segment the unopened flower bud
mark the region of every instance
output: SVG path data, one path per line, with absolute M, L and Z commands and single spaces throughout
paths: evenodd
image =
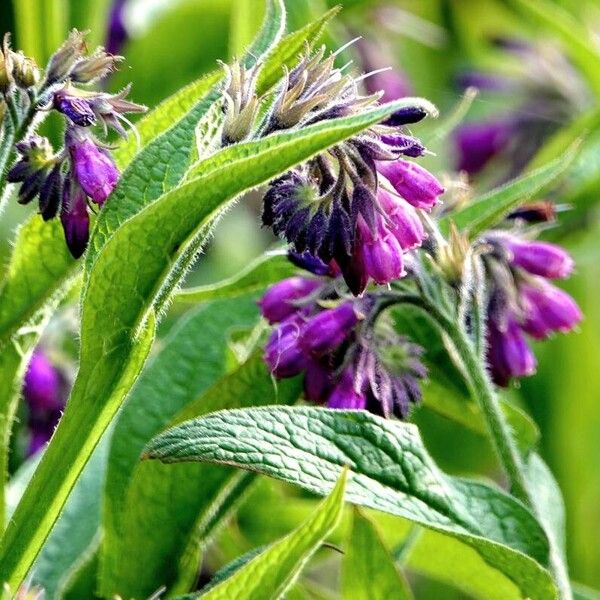
M 457 285 L 464 282 L 465 274 L 472 252 L 471 244 L 467 235 L 460 233 L 456 227 L 452 223 L 450 234 L 450 238 L 447 242 L 440 245 L 437 250 L 436 259 L 435 263 L 446 280 L 452 285 Z
M 39 70 L 35 62 L 32 58 L 27 57 L 20 51 L 13 54 L 13 76 L 16 83 L 21 88 L 26 89 L 35 85 L 39 79 Z
M 8 93 L 13 83 L 13 54 L 10 48 L 10 33 L 5 33 L 2 44 L 2 49 L 0 52 L 0 93 Z
M 549 278 L 564 278 L 571 274 L 574 266 L 574 261 L 566 251 L 558 245 L 542 241 L 523 240 L 515 236 L 507 236 L 504 242 L 511 255 L 510 260 L 511 264 L 520 267 L 533 274 Z
M 342 374 L 340 380 L 331 393 L 328 399 L 327 404 L 329 408 L 339 409 L 356 410 L 365 409 L 367 400 L 362 390 L 357 390 L 355 380 L 353 367 L 348 367 Z
M 71 253 L 74 258 L 79 258 L 86 249 L 89 237 L 89 216 L 87 208 L 86 197 L 85 193 L 76 182 L 69 178 L 65 182 L 63 189 L 63 194 L 61 212 L 60 217 L 64 232 L 67 245 Z
M 24 380 L 23 395 L 26 402 L 30 409 L 38 411 L 61 409 L 63 402 L 61 392 L 61 381 L 59 372 L 50 361 L 44 352 L 38 348 L 33 353 L 30 360 Z
M 261 309 L 262 315 L 272 324 L 282 321 L 299 311 L 299 307 L 295 302 L 307 296 L 322 284 L 316 279 L 310 279 L 303 277 L 289 277 L 270 287 L 258 303 Z
M 65 142 L 71 158 L 72 172 L 75 179 L 92 201 L 98 204 L 103 204 L 116 185 L 119 178 L 119 171 L 108 153 L 97 145 L 89 134 L 81 128 L 69 127 L 65 135 Z
M 47 80 L 51 84 L 65 80 L 69 75 L 76 62 L 83 56 L 86 48 L 83 34 L 75 29 L 70 32 L 67 39 L 63 44 L 50 58 L 46 71 Z
M 76 83 L 88 84 L 99 80 L 116 70 L 117 64 L 123 60 L 123 57 L 113 55 L 108 53 L 102 48 L 98 48 L 90 57 L 83 58 L 76 62 L 70 73 L 69 78 Z
M 410 106 L 398 110 L 384 122 L 384 124 L 392 127 L 396 127 L 416 123 L 424 119 L 427 115 L 426 110 L 418 106 Z
M 285 378 L 294 376 L 300 373 L 306 367 L 307 359 L 299 346 L 300 322 L 297 318 L 293 317 L 282 323 L 273 331 L 265 348 L 265 360 L 269 366 L 273 375 L 278 378 Z
M 530 223 L 553 222 L 556 217 L 556 207 L 553 202 L 541 200 L 543 201 L 528 203 L 521 206 L 509 214 L 506 218 L 516 220 L 518 219 Z
M 353 302 L 346 302 L 337 307 L 325 310 L 310 319 L 302 328 L 300 336 L 300 345 L 305 352 L 310 355 L 321 356 L 337 348 L 347 337 L 359 320 L 355 310 Z
M 402 160 L 398 160 L 391 162 L 377 162 L 377 169 L 391 184 L 394 188 L 408 203 L 417 208 L 429 211 L 436 203 L 440 195 L 444 193 L 444 188 L 434 176 L 418 164 Z
M 535 339 L 544 339 L 554 332 L 566 333 L 574 328 L 582 320 L 582 313 L 575 301 L 570 295 L 553 285 L 536 278 L 534 283 L 521 285 L 520 290 L 525 320 L 522 328 Z

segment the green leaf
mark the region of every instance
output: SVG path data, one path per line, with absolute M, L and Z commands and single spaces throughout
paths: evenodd
M 189 565 L 192 581 L 182 582 L 181 561 L 192 552 L 201 550 L 253 480 L 253 476 L 240 478 L 240 473 L 232 470 L 199 464 L 180 465 L 175 470 L 159 463 L 146 462 L 137 465 L 129 481 L 120 521 L 116 534 L 106 538 L 107 542 L 104 549 L 102 590 L 107 598 L 117 594 L 126 597 L 145 597 L 163 583 L 170 591 L 176 582 L 181 592 L 191 588 L 198 564 Z M 292 403 L 300 396 L 299 381 L 287 381 L 275 388 L 261 356 L 255 354 L 237 370 L 219 380 L 203 394 L 190 403 L 171 419 L 171 425 L 194 415 L 201 415 L 225 407 L 254 406 L 265 404 Z
M 343 470 L 340 478 L 328 497 L 317 509 L 311 517 L 290 534 L 273 545 L 233 573 L 230 577 L 207 592 L 196 596 L 208 600 L 228 599 L 235 598 L 241 600 L 262 600 L 267 592 L 270 598 L 278 598 L 282 596 L 311 557 L 318 549 L 329 533 L 336 527 L 342 513 L 347 471 Z
M 586 586 L 574 582 L 573 586 L 573 590 L 574 600 L 600 600 L 600 592 L 592 589 Z
M 578 144 L 575 144 L 560 158 L 532 172 L 510 182 L 474 200 L 463 208 L 442 218 L 439 224 L 442 231 L 447 234 L 451 223 L 455 224 L 459 230 L 467 230 L 471 239 L 475 238 L 481 233 L 501 221 L 509 212 L 529 199 L 562 174 L 568 169 L 576 155 Z
M 125 545 L 124 528 L 141 528 L 140 535 L 148 535 L 148 546 L 142 545 L 149 551 L 153 543 L 155 530 L 150 524 L 134 518 L 137 513 L 130 513 L 131 507 L 141 503 L 139 496 L 130 489 L 143 447 L 153 436 L 169 424 L 179 411 L 202 395 L 217 380 L 225 374 L 225 359 L 228 333 L 231 329 L 250 324 L 256 319 L 257 309 L 253 298 L 215 302 L 204 306 L 183 318 L 166 339 L 162 348 L 142 374 L 124 405 L 116 423 L 111 446 L 105 487 L 104 510 L 104 535 L 100 573 L 102 588 L 108 588 L 125 575 L 121 573 L 122 567 L 117 559 Z M 154 481 L 151 470 L 136 473 L 137 488 L 155 489 L 150 496 L 154 499 L 146 504 L 147 513 L 152 516 L 155 511 L 154 503 L 161 507 L 161 489 L 170 490 L 170 482 L 175 473 L 168 473 L 159 481 Z M 193 523 L 198 511 L 177 512 L 178 517 Z M 208 488 L 193 500 L 199 503 L 209 496 L 213 490 Z M 163 528 L 175 522 L 175 517 L 164 523 Z M 181 535 L 187 535 L 190 529 L 180 528 Z M 156 568 L 166 569 L 170 566 L 168 562 Z M 137 568 L 144 564 L 136 560 Z
M 387 600 L 391 598 L 399 600 L 410 600 L 412 595 L 405 579 L 395 566 L 393 558 L 381 539 L 373 523 L 359 511 L 355 510 L 350 538 L 345 546 L 345 552 L 342 564 L 342 598 L 350 600 Z
M 524 595 L 536 599 L 555 598 L 556 590 L 547 569 L 549 554 L 548 541 L 540 526 L 524 506 L 501 491 L 480 483 L 449 477 L 441 472 L 425 451 L 415 426 L 383 419 L 362 411 L 340 411 L 309 407 L 295 408 L 275 408 L 225 411 L 184 423 L 158 436 L 147 446 L 145 456 L 167 462 L 200 461 L 232 465 L 266 474 L 321 495 L 330 486 L 340 465 L 348 465 L 351 469 L 346 498 L 353 503 L 388 512 L 456 538 L 472 547 L 489 564 L 507 575 L 519 586 Z
M 47 598 L 54 598 L 59 588 L 64 584 L 64 580 L 72 575 L 73 571 L 92 544 L 95 548 L 94 539 L 99 537 L 101 501 L 108 451 L 108 436 L 105 436 L 90 459 L 73 489 L 61 513 L 36 560 L 32 570 L 32 584 L 44 588 Z
M 247 268 L 234 276 L 217 283 L 184 289 L 178 292 L 175 298 L 178 302 L 193 303 L 198 303 L 221 298 L 231 298 L 264 290 L 268 286 L 294 274 L 298 269 L 287 259 L 287 254 L 283 252 L 268 252 L 249 264 Z
M 87 600 L 95 600 L 99 598 L 96 594 L 96 586 L 99 557 L 97 544 L 89 549 L 76 566 L 66 577 L 58 592 L 57 597 L 61 600 L 80 600 L 84 598 Z

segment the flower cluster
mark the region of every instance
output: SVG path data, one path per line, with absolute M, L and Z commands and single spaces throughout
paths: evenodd
M 119 180 L 119 172 L 105 144 L 99 142 L 92 132 L 94 126 L 101 125 L 105 136 L 109 127 L 124 137 L 127 133 L 122 123 L 129 123 L 123 113 L 145 111 L 144 107 L 125 100 L 129 87 L 115 95 L 87 90 L 77 86 L 94 83 L 107 77 L 115 68 L 121 57 L 111 55 L 99 48 L 91 54 L 86 54 L 83 35 L 74 30 L 67 40 L 50 59 L 44 76 L 38 85 L 39 76 L 28 78 L 29 86 L 24 90 L 17 85 L 24 77 L 17 76 L 18 70 L 13 66 L 11 72 L 15 84 L 4 92 L 7 100 L 19 105 L 22 112 L 28 109 L 36 115 L 42 115 L 51 110 L 57 111 L 65 118 L 64 148 L 54 152 L 49 140 L 30 131 L 16 146 L 19 158 L 8 173 L 8 182 L 20 183 L 19 202 L 26 204 L 38 195 L 40 212 L 45 221 L 60 215 L 68 248 L 75 258 L 82 255 L 87 245 L 90 220 L 87 201 L 102 206 Z M 13 57 L 18 56 L 5 44 L 3 56 Z M 34 116 L 30 122 L 35 123 L 38 117 Z
M 28 419 L 27 423 L 29 431 L 28 455 L 34 454 L 42 448 L 49 441 L 58 422 L 65 404 L 67 394 L 65 377 L 59 369 L 55 367 L 41 348 L 37 348 L 31 357 L 24 380 L 23 396 L 28 408 Z
M 526 340 L 525 334 L 537 340 L 545 339 L 556 332 L 568 332 L 581 320 L 582 316 L 579 308 L 571 296 L 548 281 L 565 278 L 571 273 L 574 265 L 573 260 L 565 250 L 555 244 L 525 239 L 520 235 L 503 231 L 495 231 L 488 234 L 485 239 L 490 249 L 484 260 L 490 288 L 488 308 L 488 342 L 487 359 L 493 379 L 498 385 L 505 386 L 513 379 L 534 374 L 536 367 L 535 357 Z
M 428 114 L 425 105 L 408 105 L 382 123 L 334 147 L 272 182 L 264 198 L 262 221 L 288 241 L 295 252 L 311 254 L 328 264 L 334 260 L 353 294 L 360 295 L 370 281 L 384 285 L 404 275 L 403 253 L 420 245 L 426 235 L 418 212 L 431 210 L 444 189 L 434 176 L 409 158 L 418 158 L 426 152 L 424 146 L 404 129 L 407 125 L 418 122 Z M 265 120 L 264 133 L 305 125 L 332 118 L 354 114 L 376 103 L 380 94 L 362 97 L 358 89 L 358 81 L 334 66 L 335 55 L 325 58 L 322 50 L 313 56 L 307 54 L 285 78 L 270 113 Z
M 342 298 L 336 291 L 336 279 L 296 276 L 277 283 L 268 290 L 259 303 L 263 316 L 272 324 L 276 324 L 266 347 L 265 359 L 275 377 L 286 378 L 304 373 L 305 398 L 316 403 L 326 403 L 330 408 L 363 409 L 388 417 L 394 415 L 403 418 L 407 416 L 411 403 L 417 402 L 421 396 L 419 380 L 427 374 L 420 360 L 423 349 L 395 333 L 382 314 L 375 296 L 367 294 L 361 298 Z M 322 262 L 317 269 L 322 273 L 327 267 Z M 312 257 L 304 265 L 317 265 Z

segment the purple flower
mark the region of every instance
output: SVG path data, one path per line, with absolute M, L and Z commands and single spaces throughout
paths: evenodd
M 284 378 L 291 377 L 298 374 L 304 370 L 308 362 L 300 347 L 299 340 L 301 322 L 297 317 L 292 317 L 279 325 L 272 333 L 267 343 L 265 350 L 265 360 L 274 376 L 278 378 Z
M 344 370 L 337 385 L 333 389 L 327 401 L 328 408 L 357 410 L 366 408 L 367 399 L 361 391 L 356 389 L 354 369 L 350 367 Z
M 487 359 L 493 379 L 499 386 L 507 386 L 511 378 L 518 378 L 532 375 L 536 369 L 536 359 L 525 338 L 518 322 L 514 317 L 508 315 L 500 325 L 495 319 L 490 319 L 488 325 L 488 346 Z
M 524 315 L 523 329 L 534 338 L 541 339 L 548 337 L 553 332 L 565 333 L 573 329 L 582 319 L 582 314 L 577 304 L 571 296 L 559 288 L 540 279 L 536 278 L 535 282 L 522 284 L 519 289 L 521 295 Z
M 353 302 L 347 301 L 335 308 L 325 310 L 308 320 L 303 326 L 300 335 L 300 345 L 307 355 L 321 356 L 337 348 L 347 337 L 359 320 Z
M 570 275 L 574 266 L 574 261 L 566 251 L 558 245 L 541 241 L 533 241 L 521 239 L 515 236 L 508 236 L 502 241 L 511 254 L 510 261 L 512 265 L 520 267 L 533 274 L 552 279 L 564 278 Z
M 61 378 L 59 373 L 42 350 L 38 347 L 33 353 L 30 360 L 24 380 L 23 395 L 26 402 L 31 410 L 40 411 L 46 411 L 60 409 L 63 405 L 63 400 L 61 392 Z
M 76 125 L 83 127 L 94 125 L 96 122 L 96 116 L 87 98 L 76 95 L 70 94 L 66 88 L 55 93 L 53 99 L 53 107 L 66 116 Z
M 65 142 L 70 154 L 73 175 L 81 187 L 93 202 L 101 205 L 108 197 L 118 182 L 119 176 L 119 171 L 108 153 L 97 146 L 91 137 L 83 129 L 70 127 L 65 136 Z
M 431 210 L 440 195 L 444 193 L 444 189 L 436 178 L 428 171 L 419 165 L 403 160 L 398 160 L 391 162 L 377 162 L 377 171 L 386 178 L 397 192 L 410 204 L 418 209 Z
M 362 218 L 358 222 L 357 246 L 358 250 L 358 262 L 365 275 L 378 284 L 386 284 L 401 277 L 404 273 L 403 264 L 403 250 L 396 237 L 381 223 L 374 234 L 370 230 Z
M 270 287 L 258 303 L 261 309 L 261 313 L 271 324 L 280 322 L 284 320 L 297 312 L 299 308 L 295 302 L 307 296 L 317 289 L 321 284 L 317 279 L 310 279 L 303 277 L 296 276 L 285 279 L 278 283 Z
M 304 381 L 304 391 L 305 397 L 309 400 L 317 403 L 321 403 L 325 401 L 331 389 L 333 377 L 332 369 L 320 362 L 311 359 L 307 363 L 305 370 Z
M 64 232 L 67 245 L 74 258 L 79 258 L 86 249 L 89 236 L 89 227 L 90 221 L 87 208 L 86 195 L 79 185 L 71 179 L 67 179 L 64 184 L 62 205 L 60 217 Z
M 386 191 L 381 189 L 378 192 L 378 199 L 381 206 L 389 220 L 387 224 L 390 230 L 395 236 L 403 250 L 409 250 L 420 246 L 427 236 L 416 209 L 400 198 L 396 198 Z
M 466 124 L 457 129 L 454 136 L 454 140 L 458 155 L 457 170 L 467 172 L 470 176 L 480 172 L 492 158 L 499 154 L 507 145 L 512 135 L 513 125 L 511 121 L 501 120 Z

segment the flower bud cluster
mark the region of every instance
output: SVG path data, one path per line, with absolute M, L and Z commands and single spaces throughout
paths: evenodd
M 487 359 L 493 378 L 498 385 L 506 386 L 512 378 L 519 378 L 533 374 L 536 369 L 536 359 L 527 342 L 526 335 L 538 340 L 545 339 L 557 332 L 565 333 L 573 329 L 582 318 L 581 311 L 571 296 L 548 281 L 567 278 L 571 273 L 575 264 L 569 254 L 559 246 L 548 242 L 528 240 L 516 233 L 495 230 L 484 238 L 492 251 L 484 258 L 490 286 L 488 310 L 488 346 Z
M 10 50 L 6 38 L 2 55 L 2 66 L 10 65 L 10 82 L 22 87 L 27 83 L 30 88 L 28 96 L 21 95 L 16 88 L 11 91 L 10 102 L 26 104 L 36 113 L 44 114 L 53 109 L 65 117 L 64 148 L 55 152 L 46 138 L 30 133 L 15 146 L 20 157 L 8 173 L 7 180 L 12 183 L 20 183 L 19 202 L 26 204 L 38 196 L 40 213 L 45 221 L 60 214 L 67 245 L 72 255 L 77 258 L 84 253 L 88 241 L 90 220 L 87 201 L 100 205 L 104 203 L 118 182 L 119 172 L 105 145 L 98 141 L 92 132 L 92 126 L 101 125 L 105 136 L 111 127 L 121 136 L 128 135 L 123 123 L 129 124 L 124 113 L 145 111 L 145 107 L 126 100 L 129 87 L 115 95 L 83 89 L 75 84 L 90 84 L 104 78 L 115 69 L 121 57 L 110 55 L 101 48 L 87 55 L 83 33 L 73 30 L 63 45 L 52 55 L 41 83 L 37 86 L 38 77 L 29 59 Z
M 369 410 L 380 415 L 406 417 L 411 404 L 417 402 L 421 397 L 419 381 L 427 373 L 419 359 L 423 350 L 382 325 L 383 316 L 379 315 L 376 298 L 368 294 L 361 299 L 340 297 L 336 292 L 335 279 L 297 276 L 283 280 L 269 289 L 259 303 L 263 316 L 275 327 L 266 346 L 265 359 L 275 377 L 286 378 L 303 373 L 305 398 L 316 403 L 325 403 L 332 408 Z M 316 264 L 309 254 L 293 259 L 314 267 L 321 272 L 328 267 L 323 264 Z

